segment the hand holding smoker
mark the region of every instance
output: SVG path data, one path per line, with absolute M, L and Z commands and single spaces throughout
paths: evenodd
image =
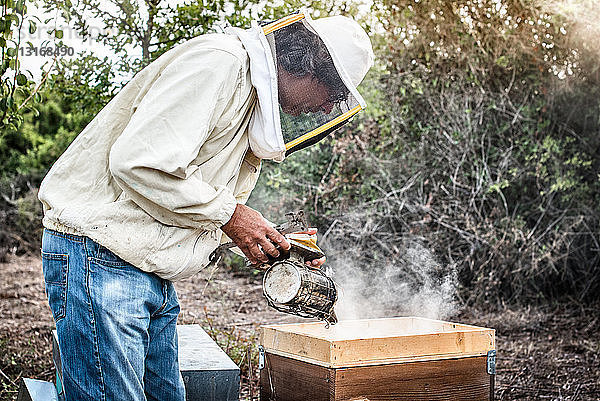
M 319 268 L 307 266 L 305 262 L 323 257 L 324 253 L 316 244 L 316 237 L 305 234 L 308 228 L 303 211 L 287 214 L 288 222 L 274 228 L 285 236 L 292 247 L 287 251 L 280 250 L 280 256 L 276 258 L 271 257 L 267 262 L 251 265 L 266 272 L 263 279 L 263 293 L 269 305 L 282 312 L 308 318 L 313 317 L 325 321 L 328 325 L 337 323 L 337 318 L 334 312 L 334 306 L 337 299 L 337 290 L 333 280 Z M 222 245 L 214 251 L 209 260 L 213 261 L 222 250 L 234 247 L 235 243 L 228 243 Z

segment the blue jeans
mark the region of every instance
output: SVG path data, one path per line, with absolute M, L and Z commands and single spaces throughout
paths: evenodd
M 56 323 L 62 367 L 63 383 L 66 401 L 112 401 L 116 400 L 137 401 L 147 400 L 168 401 L 183 401 L 186 397 L 178 363 L 176 323 L 180 308 L 173 284 L 153 274 L 144 272 L 119 258 L 107 249 L 86 237 L 65 234 L 45 229 L 42 241 L 42 257 L 45 285 L 51 311 Z

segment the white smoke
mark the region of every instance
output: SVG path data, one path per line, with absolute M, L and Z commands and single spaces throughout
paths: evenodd
M 349 236 L 341 237 L 345 230 L 339 230 L 335 236 L 329 235 L 323 243 L 324 250 L 328 258 L 328 265 L 333 271 L 333 277 L 338 289 L 338 302 L 336 306 L 336 314 L 340 320 L 403 316 L 415 316 L 436 319 L 444 319 L 456 312 L 458 308 L 456 294 L 458 283 L 456 266 L 443 266 L 418 237 L 409 234 L 386 237 L 386 243 L 364 232 L 370 225 L 366 222 L 361 226 L 363 238 Z M 377 223 L 370 226 L 377 229 Z

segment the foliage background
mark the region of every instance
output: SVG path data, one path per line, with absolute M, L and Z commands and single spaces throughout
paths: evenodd
M 308 6 L 320 14 L 355 14 L 370 31 L 378 62 L 360 87 L 370 107 L 334 136 L 293 156 L 280 165 L 267 162 L 250 203 L 273 221 L 281 221 L 285 212 L 303 207 L 321 231 L 324 248 L 332 257 L 349 252 L 375 276 L 379 265 L 400 263 L 406 251 L 403 244 L 416 241 L 434 251 L 443 266 L 453 266 L 458 272 L 461 302 L 488 305 L 566 300 L 593 301 L 600 295 L 600 180 L 599 157 L 600 99 L 598 10 L 593 1 L 433 1 L 375 0 L 368 11 L 357 2 L 317 1 Z M 34 192 L 44 174 L 71 141 L 119 89 L 118 74 L 133 74 L 166 50 L 195 35 L 221 30 L 225 23 L 246 27 L 252 18 L 275 18 L 299 7 L 291 2 L 263 10 L 257 2 L 189 1 L 175 8 L 159 0 L 136 2 L 47 2 L 47 9 L 56 10 L 85 36 L 85 16 L 92 12 L 119 34 L 99 38 L 119 55 L 116 60 L 100 59 L 89 52 L 71 60 L 57 59 L 39 87 L 25 72 L 15 87 L 19 70 L 14 50 L 19 26 L 27 28 L 24 4 L 3 0 L 5 12 L 2 18 L 2 109 L 4 113 L 0 136 L 0 256 L 38 249 L 41 211 Z M 142 49 L 142 58 L 131 59 L 127 47 Z M 48 33 L 56 39 L 61 35 L 58 30 Z M 14 108 L 30 97 L 26 107 Z

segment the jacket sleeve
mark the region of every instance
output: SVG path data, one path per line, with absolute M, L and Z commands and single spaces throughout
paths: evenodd
M 214 50 L 194 50 L 180 55 L 165 68 L 143 97 L 124 130 L 112 147 L 109 156 L 109 169 L 115 180 L 137 205 L 154 218 L 166 225 L 188 228 L 217 229 L 230 220 L 236 206 L 236 200 L 231 190 L 224 186 L 213 186 L 204 181 L 200 169 L 193 163 L 199 151 L 225 109 L 234 102 L 240 82 L 241 62 L 234 56 L 224 51 Z

